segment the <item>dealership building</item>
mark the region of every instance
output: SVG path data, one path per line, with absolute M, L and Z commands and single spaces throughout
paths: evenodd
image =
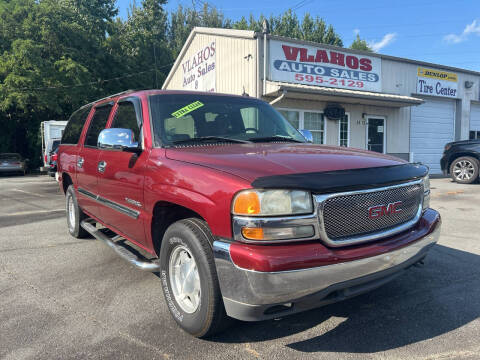
M 393 155 L 414 162 L 421 162 L 429 166 L 432 174 L 441 174 L 440 161 L 445 143 L 457 140 L 480 138 L 480 104 L 479 89 L 480 73 L 463 69 L 373 53 L 342 48 L 250 31 L 212 28 L 195 28 L 188 38 L 164 84 L 163 89 L 208 91 L 257 97 L 269 102 L 277 109 L 298 129 L 308 129 L 313 133 L 314 143 L 355 147 Z

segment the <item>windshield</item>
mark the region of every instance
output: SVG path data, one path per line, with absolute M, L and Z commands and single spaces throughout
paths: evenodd
M 171 94 L 165 95 L 161 94 L 150 96 L 150 104 L 156 146 L 182 144 L 203 140 L 222 142 L 229 140 L 233 143 L 238 142 L 258 142 L 281 141 L 306 142 L 302 135 L 270 105 L 258 99 L 198 94 Z
M 21 156 L 19 154 L 11 153 L 3 153 L 5 154 L 0 154 L 0 160 L 21 160 Z

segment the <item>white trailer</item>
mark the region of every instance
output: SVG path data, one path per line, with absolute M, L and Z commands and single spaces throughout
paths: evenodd
M 50 160 L 50 153 L 59 142 L 62 136 L 65 127 L 67 123 L 67 121 L 48 120 L 50 121 L 43 121 L 41 124 L 42 148 L 42 159 L 44 166 L 40 169 L 43 171 L 47 171 L 49 166 Z

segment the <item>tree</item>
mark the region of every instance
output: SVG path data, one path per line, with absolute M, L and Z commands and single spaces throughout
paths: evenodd
M 277 16 L 270 16 L 268 20 L 270 27 L 270 33 L 274 35 L 282 36 L 320 43 L 328 44 L 343 47 L 343 42 L 339 34 L 337 34 L 331 24 L 327 26 L 324 20 L 318 17 L 312 18 L 310 14 L 306 13 L 300 22 L 296 14 L 289 10 Z M 252 30 L 258 32 L 262 32 L 263 26 L 264 15 L 260 15 L 256 20 L 253 15 L 250 15 L 248 22 L 244 16 L 238 21 L 233 24 L 233 28 L 237 29 Z
M 168 28 L 168 38 L 171 50 L 174 57 L 178 56 L 190 33 L 194 27 L 204 27 L 227 28 L 231 28 L 231 21 L 224 18 L 224 15 L 215 8 L 204 2 L 201 10 L 196 10 L 196 8 L 183 8 L 180 4 L 176 11 L 171 14 L 170 24 Z
M 373 52 L 373 50 L 371 49 L 366 41 L 361 39 L 359 35 L 360 34 L 357 34 L 355 39 L 350 46 L 350 49 L 361 50 L 371 52 Z

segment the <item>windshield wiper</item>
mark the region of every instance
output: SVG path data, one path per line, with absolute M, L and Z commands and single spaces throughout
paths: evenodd
M 303 141 L 294 139 L 294 138 L 284 136 L 276 135 L 277 136 L 259 137 L 249 138 L 248 140 L 252 141 L 253 142 L 266 142 L 283 141 L 292 142 L 303 143 Z
M 221 142 L 242 143 L 250 143 L 250 141 L 237 139 L 230 138 L 226 137 L 214 136 L 205 136 L 201 137 L 196 137 L 188 139 L 184 139 L 171 142 L 173 143 L 171 144 L 178 145 L 176 144 L 195 142 L 201 142 L 214 141 Z

